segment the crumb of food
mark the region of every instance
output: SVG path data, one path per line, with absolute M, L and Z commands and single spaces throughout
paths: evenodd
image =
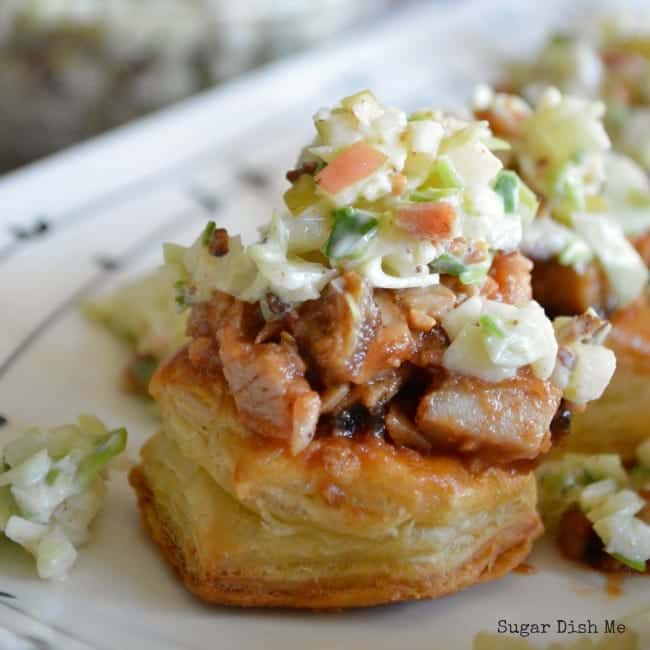
M 101 508 L 105 489 L 106 472 L 109 462 L 125 450 L 128 432 L 123 428 L 109 430 L 97 417 L 79 416 L 78 423 L 61 426 L 45 431 L 36 428 L 28 430 L 4 447 L 0 455 L 0 529 L 6 537 L 24 548 L 35 557 L 39 577 L 46 579 L 60 579 L 65 577 L 77 559 L 77 549 L 88 540 L 90 525 Z

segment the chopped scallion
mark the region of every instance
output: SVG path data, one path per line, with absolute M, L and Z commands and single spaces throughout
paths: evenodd
M 331 259 L 339 259 L 357 257 L 363 253 L 372 239 L 376 236 L 378 230 L 379 222 L 374 213 L 364 211 L 350 207 L 333 210 L 334 224 L 329 238 L 325 246 L 325 254 Z
M 78 467 L 75 477 L 75 481 L 78 489 L 82 492 L 86 490 L 95 479 L 99 473 L 111 459 L 119 454 L 125 449 L 127 440 L 127 432 L 125 428 L 119 428 L 108 433 L 98 440 L 93 452 L 82 460 Z
M 571 161 L 577 164 L 580 164 L 584 162 L 586 155 L 586 153 L 584 149 L 579 149 L 573 153 L 571 157 Z
M 135 381 L 136 385 L 146 391 L 153 375 L 159 364 L 157 359 L 155 357 L 148 355 L 135 357 L 128 367 L 128 371 Z
M 617 553 L 611 553 L 612 557 L 621 563 L 638 572 L 643 573 L 646 571 L 646 562 L 639 562 L 625 557 Z
M 416 202 L 435 202 L 448 197 L 456 195 L 459 191 L 457 188 L 427 188 L 420 190 L 416 190 L 409 195 L 409 200 Z
M 428 180 L 429 184 L 435 187 L 449 189 L 449 188 L 458 189 L 462 188 L 463 182 L 456 170 L 451 160 L 446 156 L 442 156 L 435 160 L 431 176 Z
M 52 486 L 56 481 L 62 472 L 56 468 L 54 468 L 50 470 L 46 476 L 46 481 L 47 485 Z
M 482 315 L 479 319 L 479 324 L 484 334 L 494 336 L 498 338 L 505 338 L 505 333 L 499 325 L 494 318 L 488 315 Z
M 494 190 L 502 199 L 504 207 L 504 211 L 509 214 L 516 213 L 519 207 L 519 186 L 520 182 L 518 177 L 513 171 L 501 170 L 498 175 L 495 183 Z
M 210 220 L 205 227 L 202 233 L 201 237 L 201 241 L 203 246 L 208 246 L 212 235 L 216 228 L 216 224 L 214 221 Z
M 575 163 L 570 160 L 560 166 L 555 176 L 555 180 L 553 184 L 554 192 L 564 205 L 559 206 L 561 210 L 568 208 L 569 212 L 585 210 L 586 202 L 583 183 L 575 173 Z
M 164 260 L 166 264 L 175 265 L 183 265 L 184 256 L 187 250 L 186 247 L 171 243 L 165 243 L 163 246 L 163 250 Z
M 434 272 L 447 275 L 459 276 L 466 271 L 467 267 L 465 264 L 450 254 L 445 253 L 441 255 L 429 264 L 430 269 Z
M 626 198 L 631 207 L 640 208 L 645 209 L 650 208 L 650 193 L 636 189 L 631 189 L 627 194 Z
M 178 310 L 182 311 L 189 306 L 188 301 L 188 289 L 187 285 L 184 281 L 180 280 L 174 283 L 175 295 L 175 302 Z
M 500 138 L 493 136 L 488 137 L 482 142 L 492 151 L 506 151 L 511 149 L 511 145 L 506 141 Z
M 462 284 L 469 285 L 480 284 L 484 279 L 488 269 L 485 265 L 467 265 L 457 258 L 445 252 L 428 265 L 432 272 L 458 277 Z
M 482 265 L 476 265 L 472 266 L 468 266 L 459 276 L 461 283 L 465 285 L 477 285 L 482 284 L 487 274 L 488 268 Z
M 650 467 L 642 465 L 635 465 L 629 472 L 630 479 L 633 485 L 638 489 L 645 489 L 646 485 L 650 485 Z
M 589 246 L 583 241 L 577 239 L 568 243 L 557 256 L 558 263 L 564 266 L 571 266 L 579 264 L 585 264 L 591 260 L 593 256 Z
M 539 207 L 539 202 L 535 194 L 524 182 L 519 179 L 519 191 L 518 195 L 520 206 L 519 210 L 522 217 L 526 222 L 533 219 L 536 215 Z
M 433 116 L 432 111 L 422 110 L 421 111 L 417 111 L 408 116 L 408 121 L 410 122 L 427 120 L 431 120 Z
M 571 207 L 577 211 L 583 211 L 585 208 L 585 196 L 583 184 L 578 180 L 568 176 L 565 180 L 563 186 L 563 192 L 567 198 Z

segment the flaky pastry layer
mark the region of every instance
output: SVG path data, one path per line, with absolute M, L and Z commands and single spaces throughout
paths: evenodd
M 304 452 L 293 457 L 281 444 L 249 433 L 240 423 L 225 383 L 214 376 L 204 377 L 193 368 L 183 350 L 160 369 L 151 386 L 163 416 L 163 429 L 144 446 L 141 465 L 131 475 L 146 527 L 168 561 L 191 590 L 208 601 L 245 606 L 277 606 L 318 608 L 364 606 L 399 600 L 437 597 L 504 574 L 524 559 L 542 528 L 536 510 L 535 482 L 531 474 L 495 467 L 474 473 L 456 457 L 427 456 L 374 439 L 364 441 L 328 436 L 314 440 Z

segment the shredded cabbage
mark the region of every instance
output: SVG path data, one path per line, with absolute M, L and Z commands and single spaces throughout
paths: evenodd
M 585 26 L 579 33 L 569 35 L 562 33 L 552 35 L 531 63 L 511 65 L 511 85 L 534 102 L 549 86 L 557 86 L 564 92 L 593 99 L 600 99 L 607 105 L 606 126 L 617 150 L 631 157 L 646 170 L 650 170 L 650 57 L 647 16 L 640 17 L 638 12 L 616 12 L 604 20 L 601 15 L 597 21 L 582 21 Z
M 257 301 L 270 291 L 289 304 L 316 298 L 328 281 L 348 268 L 362 274 L 372 287 L 389 288 L 421 287 L 439 283 L 439 274 L 429 264 L 445 253 L 453 240 L 485 244 L 491 253 L 516 250 L 522 241 L 522 221 L 532 219 L 538 207 L 534 195 L 513 172 L 502 172 L 502 164 L 489 147 L 503 148 L 504 143 L 495 141 L 486 122 L 467 122 L 436 111 L 421 111 L 410 116 L 403 111 L 383 105 L 367 90 L 343 99 L 338 106 L 320 110 L 314 117 L 316 136 L 298 160 L 299 173 L 285 196 L 288 214 L 275 214 L 261 241 L 245 248 L 238 237 L 232 237 L 228 253 L 219 257 L 211 256 L 207 244 L 214 228 L 205 231 L 188 250 L 169 249 L 166 262 L 174 270 L 181 306 L 205 300 L 216 289 L 248 301 Z M 425 203 L 435 205 L 445 202 L 443 213 L 451 216 L 447 231 L 439 236 Z M 413 222 L 403 223 L 400 212 L 420 205 Z M 481 284 L 486 276 L 482 268 L 472 270 L 472 283 Z
M 570 372 L 566 385 L 562 386 L 564 398 L 580 406 L 590 401 L 600 398 L 608 385 L 614 373 L 616 366 L 616 357 L 613 351 L 601 345 L 588 344 L 576 342 L 567 347 L 575 356 L 575 365 Z
M 616 455 L 597 455 L 567 454 L 561 459 L 544 463 L 537 472 L 540 498 L 540 507 L 547 524 L 555 527 L 564 511 L 573 506 L 579 507 L 593 524 L 594 530 L 604 543 L 606 552 L 625 564 L 639 571 L 644 571 L 650 556 L 650 526 L 637 516 L 646 505 L 646 501 L 635 491 L 632 478 L 639 466 L 632 468 L 628 473 L 623 466 L 620 457 Z M 645 456 L 649 441 L 639 447 L 639 456 Z
M 605 73 L 604 67 L 598 52 L 593 44 L 589 42 L 586 38 L 561 34 L 555 34 L 548 40 L 531 65 L 515 66 L 512 71 L 515 82 L 523 86 L 526 94 L 532 94 L 545 85 L 559 86 L 563 91 L 581 96 L 594 97 L 598 95 Z
M 587 101 L 573 96 L 564 96 L 554 88 L 550 88 L 541 97 L 529 119 L 524 123 L 520 143 L 516 146 L 528 181 L 545 196 L 552 197 L 555 192 L 558 172 L 570 162 L 575 176 L 587 192 L 597 191 L 604 180 L 604 153 L 610 149 L 610 142 L 602 122 L 605 110 L 603 103 Z M 540 166 L 539 161 L 546 161 Z
M 0 457 L 0 466 L 7 466 L 0 474 L 0 528 L 8 538 L 21 545 L 36 558 L 38 575 L 42 578 L 63 578 L 75 562 L 77 554 L 76 547 L 87 541 L 89 526 L 100 508 L 104 491 L 103 471 L 111 460 L 125 449 L 127 436 L 126 429 L 107 430 L 101 421 L 91 416 L 81 416 L 77 425 L 66 425 L 46 432 L 33 428 L 5 446 Z
M 627 111 L 625 119 L 623 120 L 618 139 L 618 143 L 622 151 L 623 151 L 646 169 L 650 171 L 650 107 L 633 107 Z
M 608 207 L 608 214 L 620 225 L 627 236 L 641 235 L 650 229 L 650 183 L 644 170 L 629 158 L 620 154 L 610 153 L 606 160 L 606 178 L 605 195 Z
M 592 215 L 580 213 L 573 215 L 573 224 L 578 235 L 591 247 L 601 264 L 607 276 L 616 306 L 624 307 L 634 300 L 643 292 L 648 280 L 648 271 L 644 262 L 635 249 L 625 237 L 620 226 L 604 215 Z
M 174 305 L 173 280 L 181 280 L 177 275 L 182 271 L 178 251 L 184 251 L 183 247 L 167 244 L 165 256 L 169 264 L 174 259 L 176 260 L 172 279 L 169 268 L 161 268 L 122 287 L 106 297 L 95 300 L 85 305 L 85 312 L 90 317 L 104 325 L 115 334 L 132 345 L 139 356 L 160 360 L 179 347 L 185 340 L 186 316 L 178 313 Z
M 625 233 L 633 234 L 645 231 L 650 223 L 650 191 L 648 181 L 644 174 L 631 160 L 610 151 L 610 142 L 603 125 L 604 104 L 561 94 L 556 88 L 548 88 L 541 95 L 534 109 L 520 111 L 517 129 L 512 135 L 512 147 L 518 167 L 526 180 L 545 200 L 545 212 L 539 218 L 523 222 L 525 229 L 521 248 L 535 259 L 556 259 L 560 264 L 575 267 L 580 273 L 594 258 L 603 267 L 608 280 L 610 291 L 609 302 L 611 306 L 623 307 L 638 297 L 647 285 L 647 273 L 643 259 L 625 237 Z M 505 97 L 485 91 L 482 100 L 487 109 L 505 105 Z M 501 193 L 508 192 L 509 206 L 515 203 L 510 188 L 513 181 L 501 182 Z
M 443 365 L 450 370 L 479 377 L 487 381 L 497 381 L 514 377 L 520 367 L 531 365 L 534 373 L 544 380 L 551 376 L 556 362 L 557 346 L 552 325 L 539 305 L 533 301 L 524 306 L 519 307 L 474 296 L 466 301 L 443 317 L 442 324 L 452 343 L 443 356 Z

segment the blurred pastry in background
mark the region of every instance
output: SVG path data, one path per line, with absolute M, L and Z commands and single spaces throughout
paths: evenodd
M 100 297 L 84 305 L 86 315 L 105 326 L 120 339 L 127 343 L 132 351 L 132 356 L 123 373 L 123 385 L 128 391 L 147 396 L 149 382 L 160 361 L 185 342 L 186 314 L 181 314 L 175 301 L 175 291 L 168 272 L 163 267 L 126 284 L 106 296 Z
M 535 101 L 546 86 L 553 85 L 566 92 L 592 99 L 601 99 L 606 105 L 605 125 L 616 149 L 630 156 L 647 171 L 650 171 L 650 11 L 617 11 L 590 17 L 569 33 L 563 32 L 552 35 L 531 61 L 512 65 L 504 85 L 509 90 L 523 94 L 528 100 Z
M 0 172 L 47 154 L 147 112 L 179 100 L 271 58 L 314 43 L 353 22 L 379 10 L 386 2 L 331 0 L 277 0 L 271 3 L 264 0 L 114 0 L 107 2 L 100 0 L 1 0 L 0 13 Z
M 555 87 L 544 90 L 533 107 L 517 96 L 480 88 L 475 97 L 475 115 L 487 120 L 505 144 L 501 154 L 507 166 L 519 173 L 542 201 L 538 216 L 524 223 L 523 252 L 534 261 L 532 276 L 533 295 L 552 316 L 568 316 L 580 313 L 591 307 L 608 316 L 613 327 L 607 343 L 617 354 L 617 371 L 604 396 L 583 412 L 573 414 L 565 448 L 588 453 L 617 452 L 626 460 L 633 459 L 637 447 L 648 434 L 646 407 L 650 398 L 650 307 L 647 288 L 648 271 L 639 242 L 650 238 L 650 185 L 644 171 L 630 158 L 612 150 L 603 123 L 603 103 L 561 94 Z M 564 331 L 574 335 L 571 324 L 566 331 L 562 318 L 556 318 L 556 326 L 566 371 L 577 369 L 573 350 L 563 344 Z M 585 366 L 580 372 L 594 372 Z

